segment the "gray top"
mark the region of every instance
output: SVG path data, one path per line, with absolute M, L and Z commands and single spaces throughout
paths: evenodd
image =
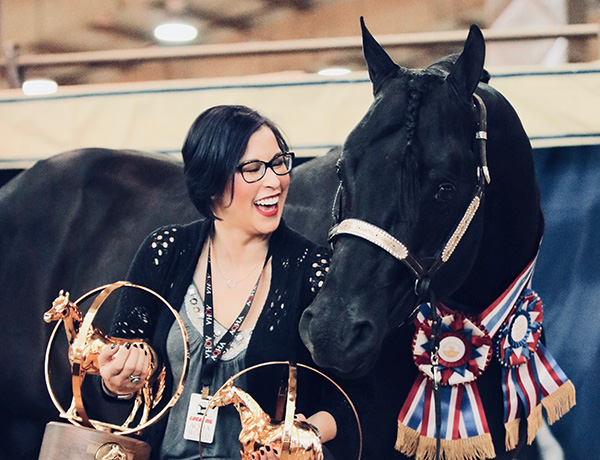
M 199 449 L 198 442 L 185 439 L 184 434 L 191 393 L 200 393 L 202 388 L 200 377 L 202 368 L 203 348 L 203 330 L 204 304 L 194 282 L 188 288 L 180 314 L 189 337 L 190 361 L 188 376 L 181 397 L 170 411 L 160 455 L 161 460 L 176 459 L 194 460 L 199 459 Z M 234 407 L 232 405 L 219 408 L 214 441 L 210 444 L 203 443 L 203 459 L 240 460 L 240 449 L 238 438 L 241 428 L 239 416 Z M 245 368 L 244 362 L 245 354 L 252 332 L 252 328 L 240 330 L 233 341 L 217 363 L 213 380 L 210 390 L 212 396 L 229 378 Z M 169 332 L 167 342 L 167 356 L 175 380 L 179 378 L 183 364 L 183 346 L 178 326 L 174 323 Z M 215 320 L 214 324 L 215 342 L 228 330 Z M 235 381 L 236 386 L 244 388 L 243 376 Z

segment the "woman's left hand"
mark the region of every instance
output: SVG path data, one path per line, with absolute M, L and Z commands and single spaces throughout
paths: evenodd
M 309 423 L 317 428 L 320 433 L 324 433 L 320 441 L 325 442 L 335 438 L 337 432 L 337 428 L 335 420 L 328 412 L 321 411 L 313 415 L 307 419 L 304 415 L 300 413 L 295 415 L 295 420 L 297 421 Z M 269 444 L 262 447 L 257 451 L 253 452 L 251 455 L 252 460 L 279 460 L 281 452 L 281 445 L 277 444 Z
M 267 444 L 259 449 L 259 450 L 251 454 L 252 460 L 279 460 L 281 451 L 281 447 L 277 444 Z

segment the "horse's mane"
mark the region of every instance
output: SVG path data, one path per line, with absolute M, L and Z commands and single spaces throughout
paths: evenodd
M 427 69 L 427 71 L 438 74 L 444 77 L 448 75 L 452 69 L 458 58 L 460 54 L 451 54 L 431 65 Z M 480 81 L 484 83 L 488 83 L 491 77 L 489 73 L 486 69 L 482 69 L 482 72 L 480 77 Z
M 444 77 L 449 74 L 457 60 L 459 56 L 458 54 L 451 54 L 428 66 L 426 71 Z

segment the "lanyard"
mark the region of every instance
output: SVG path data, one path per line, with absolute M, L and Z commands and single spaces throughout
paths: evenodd
M 209 244 L 205 287 L 204 306 L 204 322 L 203 326 L 204 340 L 204 349 L 203 364 L 201 374 L 201 379 L 203 387 L 202 392 L 203 397 L 207 398 L 209 394 L 209 387 L 213 378 L 217 363 L 221 358 L 223 353 L 231 343 L 237 334 L 252 305 L 262 274 L 262 270 L 241 312 L 228 330 L 219 341 L 215 345 L 214 330 L 214 315 L 212 291 L 212 282 L 211 259 L 210 246 Z

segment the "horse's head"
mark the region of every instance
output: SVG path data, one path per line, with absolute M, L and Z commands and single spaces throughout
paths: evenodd
M 263 412 L 257 402 L 253 399 L 251 395 L 234 385 L 234 379 L 230 379 L 222 386 L 214 396 L 212 405 L 215 407 L 226 406 L 232 403 L 241 414 L 242 409 L 246 410 L 258 416 L 262 416 Z
M 485 43 L 480 30 L 473 25 L 460 56 L 443 60 L 424 70 L 410 71 L 395 64 L 362 24 L 364 53 L 374 90 L 374 101 L 364 117 L 346 139 L 338 166 L 340 185 L 334 211 L 339 225 L 329 234 L 334 248 L 329 272 L 323 287 L 313 303 L 303 314 L 300 325 L 301 335 L 317 364 L 338 369 L 342 373 L 362 374 L 373 365 L 386 334 L 406 320 L 417 304 L 419 295 L 429 300 L 433 292 L 440 299 L 447 299 L 465 285 L 482 255 L 480 248 L 485 233 L 483 202 L 483 189 L 488 188 L 485 147 L 480 125 L 485 125 L 485 107 L 495 95 L 487 85 L 480 85 L 481 98 L 473 97 L 484 72 Z M 531 148 L 513 109 L 503 99 L 506 119 L 499 118 L 504 130 L 515 128 L 514 138 Z M 501 179 L 490 166 L 492 183 Z
M 225 406 L 236 402 L 237 396 L 236 388 L 233 383 L 233 380 L 228 380 L 218 391 L 213 398 L 213 406 L 218 407 Z
M 82 316 L 78 307 L 69 300 L 69 293 L 61 290 L 57 298 L 53 301 L 52 306 L 49 310 L 44 313 L 44 321 L 48 323 L 55 321 L 64 320 L 72 316 L 76 319 L 82 321 Z

